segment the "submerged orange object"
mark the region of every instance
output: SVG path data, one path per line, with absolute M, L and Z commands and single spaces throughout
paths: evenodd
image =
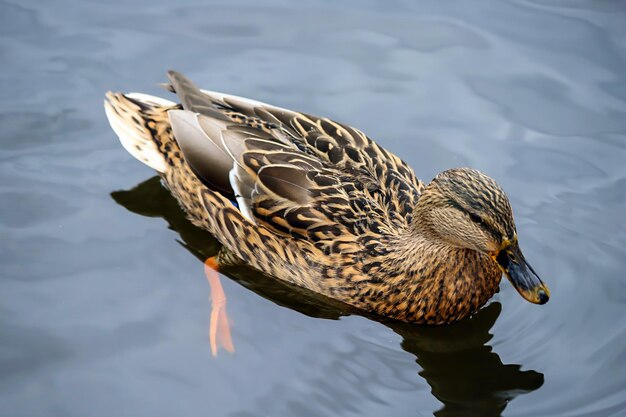
M 211 289 L 211 310 L 209 336 L 210 342 L 211 352 L 214 357 L 216 357 L 220 346 L 230 353 L 234 353 L 234 346 L 232 341 L 229 322 L 226 309 L 226 297 L 222 286 L 220 280 L 218 272 L 219 265 L 214 257 L 210 257 L 205 261 L 204 266 L 205 273 Z

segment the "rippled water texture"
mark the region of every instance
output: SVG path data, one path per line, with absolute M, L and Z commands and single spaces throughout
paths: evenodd
M 145 1 L 0 0 L 0 416 L 429 416 L 626 416 L 626 5 L 621 1 L 333 1 L 230 0 L 221 2 Z M 245 269 L 228 269 L 223 277 L 236 352 L 211 356 L 207 337 L 210 306 L 201 260 L 219 250 L 216 240 L 190 225 L 151 171 L 125 152 L 106 122 L 102 106 L 104 91 L 115 90 L 167 94 L 156 87 L 170 67 L 184 72 L 203 86 L 333 118 L 357 126 L 407 161 L 426 182 L 442 169 L 471 165 L 496 178 L 510 195 L 525 256 L 550 286 L 553 299 L 543 308 L 524 302 L 506 280 L 490 305 L 469 321 L 438 328 L 382 323 L 347 313 L 316 296 L 266 280 Z

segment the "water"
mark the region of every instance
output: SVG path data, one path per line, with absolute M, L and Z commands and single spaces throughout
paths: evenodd
M 0 312 L 0 415 L 7 416 L 429 416 L 626 416 L 626 222 L 626 7 L 621 1 L 501 1 L 468 2 L 306 1 L 218 1 L 0 1 Z M 190 225 L 150 170 L 127 155 L 108 126 L 102 107 L 103 92 L 113 90 L 166 94 L 156 87 L 170 67 L 185 72 L 202 86 L 334 118 L 359 127 L 407 161 L 426 182 L 441 170 L 456 166 L 473 166 L 496 178 L 510 195 L 525 256 L 550 286 L 553 298 L 543 308 L 524 302 L 506 281 L 490 305 L 469 321 L 437 328 L 382 323 L 346 312 L 312 294 L 267 281 L 246 269 L 230 269 L 223 278 L 236 353 L 211 356 L 207 337 L 210 305 L 201 260 L 219 250 L 216 240 Z

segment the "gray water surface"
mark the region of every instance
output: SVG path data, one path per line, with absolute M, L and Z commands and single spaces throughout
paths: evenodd
M 0 1 L 0 416 L 462 416 L 626 416 L 626 5 L 620 1 L 567 0 L 483 1 L 249 1 L 173 1 Z M 310 293 L 277 283 L 244 268 L 225 270 L 223 278 L 236 353 L 211 356 L 208 339 L 210 300 L 201 260 L 219 251 L 218 241 L 190 224 L 151 170 L 126 154 L 106 121 L 101 102 L 106 91 L 136 91 L 169 96 L 157 87 L 170 67 L 184 72 L 202 86 L 332 118 L 358 127 L 409 163 L 425 182 L 444 169 L 470 165 L 497 179 L 510 196 L 525 256 L 550 287 L 553 296 L 546 306 L 529 305 L 506 281 L 490 304 L 474 317 L 455 325 L 434 328 L 381 322 L 353 314 Z

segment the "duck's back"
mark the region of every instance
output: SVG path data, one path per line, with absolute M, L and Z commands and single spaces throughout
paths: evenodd
M 326 251 L 344 251 L 349 249 L 346 245 L 364 234 L 392 234 L 407 227 L 423 186 L 409 167 L 396 156 L 382 148 L 357 129 L 334 121 L 288 110 L 233 96 L 201 90 L 179 73 L 170 72 L 167 88 L 176 93 L 180 101 L 180 105 L 165 100 L 137 94 L 112 94 L 108 96 L 107 111 L 111 124 L 129 152 L 161 173 L 166 183 L 196 223 L 202 223 L 205 207 L 197 194 L 204 189 L 222 196 L 221 205 L 225 208 L 228 200 L 235 202 L 240 213 L 251 224 L 264 227 L 278 235 L 314 242 Z

